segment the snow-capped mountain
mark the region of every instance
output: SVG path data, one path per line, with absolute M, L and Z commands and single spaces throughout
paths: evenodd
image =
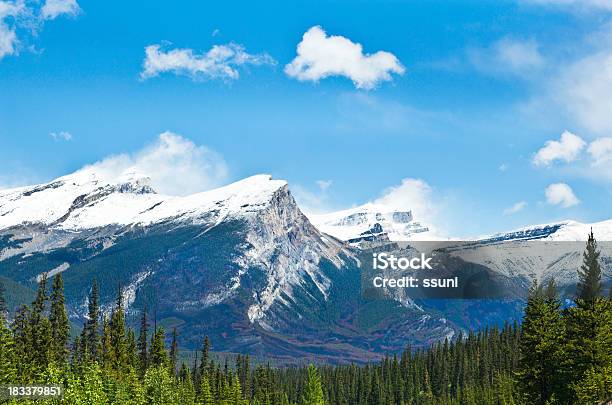
M 325 233 L 352 244 L 358 244 L 364 241 L 370 241 L 379 238 L 386 238 L 392 241 L 402 241 L 426 239 L 435 237 L 428 227 L 415 220 L 412 213 L 409 209 L 403 210 L 395 210 L 380 204 L 369 203 L 356 207 L 331 213 L 316 215 L 312 214 L 308 217 L 315 226 Z
M 481 264 L 498 273 L 516 279 L 524 279 L 523 285 L 528 286 L 534 279 L 541 283 L 553 278 L 569 297 L 578 279 L 577 271 L 582 263 L 582 256 L 588 236 L 592 230 L 598 244 L 603 273 L 602 278 L 604 285 L 612 284 L 612 220 L 588 224 L 569 220 L 555 223 L 530 226 L 503 233 L 480 238 L 472 242 L 463 243 L 453 253 L 469 262 Z
M 286 186 L 286 181 L 273 180 L 267 175 L 253 176 L 224 187 L 184 197 L 176 197 L 157 194 L 151 186 L 149 178 L 133 172 L 127 172 L 116 178 L 108 178 L 92 168 L 86 168 L 73 174 L 59 178 L 47 184 L 4 190 L 0 190 L 0 229 L 27 224 L 37 224 L 47 226 L 53 229 L 70 230 L 92 229 L 109 225 L 124 225 L 135 224 L 146 225 L 172 219 L 194 219 L 213 213 L 221 220 L 229 216 L 238 217 L 248 215 L 265 207 L 276 192 Z
M 552 241 L 586 241 L 590 232 L 592 230 L 597 240 L 602 241 L 612 241 L 612 219 L 594 223 L 581 223 L 576 221 L 570 220 L 553 223 L 527 226 L 509 232 L 499 233 L 490 236 L 479 238 L 481 240 L 499 241 L 544 239 Z
M 146 174 L 129 171 L 114 176 L 92 165 L 77 172 L 43 184 L 0 191 L 0 279 L 9 280 L 32 294 L 42 274 L 63 274 L 70 317 L 78 323 L 86 312 L 88 291 L 94 279 L 100 283 L 103 311 L 109 311 L 121 285 L 128 315 L 135 319 L 142 307 L 154 308 L 160 323 L 179 326 L 185 347 L 197 347 L 204 333 L 213 337 L 219 350 L 259 353 L 289 359 L 315 353 L 328 359 L 367 361 L 381 353 L 403 348 L 409 342 L 415 347 L 448 337 L 467 328 L 499 322 L 520 313 L 522 303 L 506 302 L 492 307 L 490 303 L 430 304 L 403 299 L 372 301 L 363 298 L 361 288 L 360 249 L 391 241 L 407 242 L 439 240 L 429 228 L 417 221 L 408 207 L 402 211 L 379 204 L 369 204 L 330 214 L 305 216 L 295 202 L 285 181 L 275 180 L 268 175 L 258 175 L 215 189 L 183 197 L 158 194 Z M 565 286 L 575 284 L 576 270 L 588 231 L 592 226 L 598 240 L 612 240 L 612 220 L 590 225 L 569 221 L 535 226 L 478 239 L 454 252 L 464 260 L 485 265 L 521 290 L 528 287 L 533 277 L 543 280 L 552 275 Z M 601 254 L 607 264 L 612 264 L 612 255 Z
M 44 184 L 0 191 L 0 275 L 33 290 L 42 273 L 63 274 L 70 317 L 78 323 L 86 311 L 89 289 L 94 279 L 100 284 L 103 309 L 108 312 L 121 285 L 128 314 L 135 317 L 143 306 L 154 309 L 161 322 L 179 322 L 185 347 L 197 347 L 203 334 L 214 336 L 220 350 L 246 351 L 293 357 L 310 352 L 320 352 L 329 357 L 342 357 L 348 360 L 364 360 L 376 356 L 367 348 L 403 347 L 409 338 L 416 345 L 452 335 L 458 329 L 439 316 L 435 317 L 391 303 L 380 319 L 367 315 L 369 330 L 358 325 L 365 320 L 360 296 L 359 271 L 355 251 L 346 244 L 319 231 L 300 210 L 284 182 L 265 175 L 254 176 L 220 188 L 184 197 L 157 194 L 146 175 L 130 172 L 113 177 L 90 167 Z M 397 325 L 392 331 L 386 330 L 383 339 L 372 327 L 390 322 Z M 300 348 L 305 338 L 312 344 L 305 352 Z

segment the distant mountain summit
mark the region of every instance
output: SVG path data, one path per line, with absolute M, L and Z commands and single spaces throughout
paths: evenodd
M 352 244 L 358 244 L 364 241 L 370 241 L 383 237 L 393 241 L 405 241 L 426 238 L 434 238 L 428 227 L 415 220 L 411 210 L 396 210 L 381 204 L 368 203 L 357 207 L 321 215 L 309 215 L 309 220 L 323 232 Z

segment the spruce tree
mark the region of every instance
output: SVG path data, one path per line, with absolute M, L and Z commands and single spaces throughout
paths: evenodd
M 325 405 L 323 394 L 323 390 L 320 378 L 316 367 L 311 363 L 308 368 L 306 385 L 305 385 L 302 396 L 302 405 Z
M 147 309 L 146 304 L 142 311 L 138 341 L 138 350 L 141 376 L 145 377 L 144 376 L 149 363 L 148 346 L 148 332 L 149 324 L 147 318 Z
M 554 280 L 551 280 L 544 291 L 535 281 L 530 290 L 524 316 L 521 338 L 519 368 L 517 376 L 524 399 L 527 404 L 546 404 L 553 400 L 558 399 L 564 384 L 559 378 L 558 368 L 563 356 L 561 350 L 563 345 L 564 331 L 564 326 L 560 311 L 560 304 L 557 297 Z
M 211 348 L 210 340 L 208 336 L 205 336 L 202 349 L 202 357 L 199 368 L 199 372 L 200 376 L 202 376 L 206 375 L 208 371 L 209 356 L 210 346 Z
M 214 399 L 212 394 L 211 387 L 208 377 L 205 375 L 201 377 L 199 393 L 199 398 L 198 405 L 214 405 Z
M 15 349 L 15 344 L 11 330 L 7 327 L 3 312 L 0 314 L 0 384 L 15 384 L 17 381 L 17 359 Z
M 172 341 L 170 351 L 170 357 L 171 369 L 172 373 L 176 373 L 179 352 L 178 351 L 178 336 L 176 327 L 174 327 L 173 330 L 172 337 Z
M 44 273 L 41 278 L 38 287 L 36 298 L 32 305 L 29 321 L 30 326 L 29 330 L 30 334 L 29 341 L 31 345 L 32 354 L 31 361 L 29 365 L 30 370 L 33 376 L 40 376 L 47 367 L 52 358 L 52 347 L 51 326 L 49 320 L 46 315 L 46 305 L 48 298 L 46 289 L 47 277 L 47 273 Z
M 99 320 L 100 316 L 99 301 L 99 291 L 97 282 L 95 278 L 92 284 L 91 293 L 89 299 L 87 320 L 84 327 L 82 335 L 81 344 L 85 355 L 90 359 L 94 361 L 100 361 L 100 349 L 101 345 L 100 341 Z
M 578 272 L 579 280 L 577 287 L 577 302 L 582 301 L 583 305 L 593 305 L 595 301 L 602 293 L 601 274 L 601 267 L 599 261 L 600 254 L 592 229 L 588 237 L 587 244 L 583 256 L 583 264 Z
M 5 297 L 5 289 L 4 284 L 2 280 L 0 280 L 0 316 L 4 316 L 6 320 L 8 317 L 8 311 L 6 302 Z
M 110 349 L 109 356 L 111 360 L 113 369 L 119 371 L 123 371 L 127 369 L 128 361 L 128 356 L 126 336 L 125 325 L 125 317 L 122 300 L 122 294 L 121 289 L 119 289 L 114 310 L 112 314 L 109 327 Z
M 67 363 L 68 357 L 68 343 L 70 332 L 70 327 L 65 306 L 64 287 L 61 272 L 54 277 L 52 286 L 51 297 L 50 296 L 51 303 L 49 319 L 51 327 L 52 341 L 52 357 L 54 361 L 61 365 Z
M 139 362 L 137 347 L 135 335 L 134 330 L 130 328 L 127 335 L 127 359 L 129 367 L 133 370 L 138 370 L 138 366 Z
M 612 367 L 612 303 L 610 299 L 600 296 L 602 290 L 601 281 L 601 269 L 599 261 L 599 253 L 593 233 L 591 231 L 583 257 L 583 264 L 579 272 L 580 281 L 578 287 L 576 306 L 568 309 L 565 317 L 567 333 L 567 341 L 565 347 L 567 354 L 564 369 L 567 380 L 567 385 L 572 388 L 567 401 L 578 402 L 583 398 L 596 397 L 600 401 L 607 400 L 606 396 L 612 396 L 612 387 L 608 386 L 603 395 L 595 382 L 605 379 L 605 375 Z
M 110 325 L 107 316 L 104 316 L 102 323 L 102 334 L 100 342 L 99 351 L 99 357 L 102 364 L 106 370 L 113 368 L 113 359 L 111 337 Z
M 152 337 L 151 346 L 150 360 L 150 364 L 154 366 L 168 366 L 168 357 L 167 352 L 165 346 L 165 332 L 163 327 L 159 327 L 154 333 Z

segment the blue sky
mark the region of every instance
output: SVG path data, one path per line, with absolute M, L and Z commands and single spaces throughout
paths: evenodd
M 223 183 L 261 172 L 288 180 L 298 200 L 311 211 L 341 209 L 395 192 L 399 202 L 418 207 L 435 207 L 435 218 L 428 218 L 453 235 L 473 235 L 568 218 L 589 222 L 612 218 L 612 1 L 580 0 L 454 1 L 443 4 L 435 1 L 233 2 L 148 2 L 51 0 L 26 3 L 0 0 L 0 185 L 8 186 L 49 180 L 118 153 L 135 153 L 157 142 L 159 134 L 169 131 L 215 152 L 228 172 L 213 177 Z M 428 187 L 421 197 L 401 188 L 404 179 L 418 179 Z M 216 45 L 233 55 L 220 61 L 205 55 Z M 364 53 L 340 59 L 358 43 Z M 145 47 L 159 45 L 149 57 L 148 71 Z M 304 44 L 302 58 L 296 61 L 299 43 Z

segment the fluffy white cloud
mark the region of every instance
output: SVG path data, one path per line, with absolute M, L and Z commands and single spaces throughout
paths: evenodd
M 43 27 L 45 20 L 53 19 L 62 14 L 75 15 L 81 10 L 75 0 L 47 0 L 41 8 L 38 2 L 29 2 L 27 3 L 23 0 L 16 0 L 12 1 L 0 0 L 0 60 L 6 56 L 18 54 L 19 48 L 23 48 L 22 41 L 26 38 L 36 36 L 36 33 Z
M 6 56 L 15 54 L 17 51 L 18 40 L 14 24 L 10 25 L 8 20 L 13 19 L 26 12 L 26 8 L 24 4 L 23 0 L 11 2 L 5 1 L 0 1 L 0 59 Z
M 593 165 L 600 165 L 605 163 L 612 162 L 612 137 L 608 137 L 604 138 L 599 138 L 592 142 L 588 147 L 588 151 L 591 156 L 593 160 Z
M 43 19 L 53 20 L 54 19 L 61 15 L 76 16 L 81 10 L 76 0 L 47 0 L 41 10 L 41 15 Z
M 374 204 L 380 204 L 393 209 L 400 210 L 404 210 L 408 208 L 413 212 L 415 218 L 418 218 L 428 224 L 435 221 L 438 210 L 437 206 L 433 202 L 433 188 L 426 182 L 420 179 L 410 178 L 404 178 L 399 185 L 387 188 L 379 198 L 373 201 Z
M 239 78 L 238 67 L 245 65 L 273 65 L 277 62 L 269 55 L 265 53 L 259 54 L 249 54 L 242 45 L 231 43 L 224 45 L 216 45 L 204 54 L 198 55 L 191 49 L 176 49 L 165 51 L 157 44 L 145 47 L 145 58 L 140 78 L 145 79 L 157 76 L 161 73 L 169 72 L 180 75 L 187 75 L 194 79 L 220 79 L 227 80 Z
M 73 139 L 72 134 L 66 131 L 62 131 L 58 132 L 51 132 L 49 135 L 56 141 L 69 141 Z
M 590 55 L 562 67 L 559 76 L 552 82 L 552 91 L 553 97 L 557 103 L 565 108 L 582 125 L 594 133 L 605 134 L 612 132 L 612 97 L 609 97 L 612 93 L 612 43 L 609 48 Z
M 533 163 L 538 166 L 548 166 L 558 159 L 569 163 L 577 159 L 580 153 L 587 143 L 584 140 L 578 136 L 568 131 L 564 131 L 561 136 L 559 141 L 550 140 L 546 142 L 544 146 L 536 153 L 533 159 Z
M 546 197 L 548 203 L 554 205 L 559 205 L 565 208 L 568 208 L 576 205 L 580 202 L 574 193 L 570 186 L 564 183 L 555 183 L 550 185 L 545 189 L 545 193 Z
M 314 26 L 304 33 L 302 40 L 297 47 L 297 56 L 290 63 L 285 66 L 285 74 L 301 81 L 316 81 L 331 76 L 343 76 L 349 78 L 357 88 L 371 89 L 377 86 L 380 82 L 392 80 L 392 73 L 403 75 L 405 69 L 396 56 L 389 52 L 379 51 L 373 54 L 364 54 L 362 45 L 342 36 L 328 36 L 321 26 Z
M 523 210 L 527 206 L 527 202 L 523 201 L 520 201 L 505 209 L 504 208 L 503 215 L 506 216 L 511 215 L 519 212 Z
M 539 45 L 534 39 L 522 40 L 510 38 L 504 38 L 494 43 L 491 47 L 484 49 L 472 49 L 468 51 L 468 59 L 473 66 L 480 71 L 490 74 L 502 74 L 525 75 L 538 70 L 544 66 L 546 61 L 539 49 Z
M 112 179 L 131 173 L 150 177 L 153 188 L 160 193 L 172 195 L 188 195 L 221 185 L 227 179 L 227 165 L 221 156 L 204 146 L 197 145 L 188 139 L 170 132 L 165 132 L 160 135 L 155 143 L 134 154 L 123 154 L 109 157 L 90 166 L 87 166 L 81 170 L 93 170 L 100 176 Z

